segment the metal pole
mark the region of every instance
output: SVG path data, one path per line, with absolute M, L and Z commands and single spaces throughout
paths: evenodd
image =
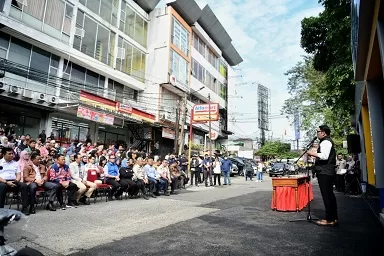
M 204 151 L 203 149 L 204 153 L 206 150 L 207 138 L 207 134 L 205 134 L 204 137 Z
M 176 112 L 176 116 L 175 133 L 174 149 L 174 153 L 178 154 L 177 153 L 178 149 L 179 131 L 179 121 L 180 123 L 179 112 L 180 102 L 178 99 L 177 103 Z
M 209 154 L 211 160 L 212 157 L 212 148 L 211 133 L 211 112 L 210 105 L 211 107 L 210 103 L 211 99 L 210 94 L 208 94 L 208 103 L 209 111 L 208 109 L 209 119 L 209 147 L 210 152 Z
M 185 140 L 185 132 L 184 127 L 186 123 L 187 104 L 187 94 L 185 94 L 183 98 L 183 104 L 181 109 L 182 113 L 181 114 L 181 124 L 182 126 L 180 132 L 180 137 L 179 144 L 178 153 L 180 156 L 183 151 Z
M 191 174 L 191 169 L 190 171 L 191 165 L 190 167 L 191 155 L 191 151 L 193 135 L 193 131 L 192 130 L 193 126 L 194 110 L 194 105 L 191 110 L 190 119 L 189 139 L 188 154 L 188 173 Z

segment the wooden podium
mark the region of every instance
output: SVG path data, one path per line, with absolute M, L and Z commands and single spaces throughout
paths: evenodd
M 303 209 L 308 203 L 308 185 L 310 192 L 310 200 L 313 200 L 313 195 L 312 188 L 309 177 L 305 176 L 303 177 L 292 177 L 272 178 L 273 193 L 272 198 L 271 209 L 279 211 L 299 211 Z

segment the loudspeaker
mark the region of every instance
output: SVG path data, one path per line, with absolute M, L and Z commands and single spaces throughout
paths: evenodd
M 347 135 L 347 141 L 348 153 L 361 153 L 360 136 L 356 134 L 350 134 L 352 135 Z

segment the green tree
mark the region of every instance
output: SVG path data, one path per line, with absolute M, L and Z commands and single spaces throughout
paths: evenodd
M 298 156 L 296 152 L 291 152 L 291 145 L 287 143 L 284 143 L 280 141 L 267 141 L 264 146 L 262 146 L 258 152 L 257 151 L 256 155 L 261 156 L 265 158 L 270 158 L 274 157 L 283 158 L 293 158 Z
M 344 0 L 321 0 L 319 1 L 324 7 L 324 11 L 320 13 L 318 17 L 310 17 L 302 20 L 301 41 L 301 45 L 308 54 L 302 61 L 298 63 L 285 74 L 288 76 L 288 89 L 291 96 L 284 104 L 283 111 L 288 117 L 292 117 L 297 110 L 300 116 L 301 124 L 301 129 L 305 131 L 308 138 L 313 137 L 316 127 L 323 123 L 329 125 L 332 130 L 337 150 L 342 150 L 342 141 L 347 133 L 350 133 L 350 117 L 354 109 L 354 89 L 353 70 L 350 46 L 350 1 Z

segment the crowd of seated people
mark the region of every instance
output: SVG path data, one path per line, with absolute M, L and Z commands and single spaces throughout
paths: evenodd
M 173 156 L 165 159 L 155 159 L 147 154 L 133 149 L 126 150 L 122 144 L 117 148 L 113 145 L 106 148 L 102 145 L 93 145 L 89 142 L 85 146 L 81 143 L 76 145 L 72 144 L 66 149 L 48 137 L 43 143 L 41 139 L 34 140 L 29 135 L 21 137 L 19 141 L 10 142 L 1 137 L 0 154 L 0 208 L 4 208 L 9 194 L 20 195 L 21 211 L 27 215 L 36 213 L 37 193 L 44 193 L 46 200 L 46 210 L 57 211 L 57 205 L 62 209 L 75 208 L 80 204 L 89 205 L 89 198 L 97 196 L 97 190 L 101 183 L 109 186 L 108 200 L 122 200 L 122 193 L 127 193 L 128 197 L 132 199 L 141 197 L 147 200 L 163 195 L 168 196 L 176 193 L 177 188 L 183 188 L 187 180 L 186 173 L 188 164 L 184 156 L 179 160 Z M 89 173 L 95 174 L 97 178 L 90 180 Z

